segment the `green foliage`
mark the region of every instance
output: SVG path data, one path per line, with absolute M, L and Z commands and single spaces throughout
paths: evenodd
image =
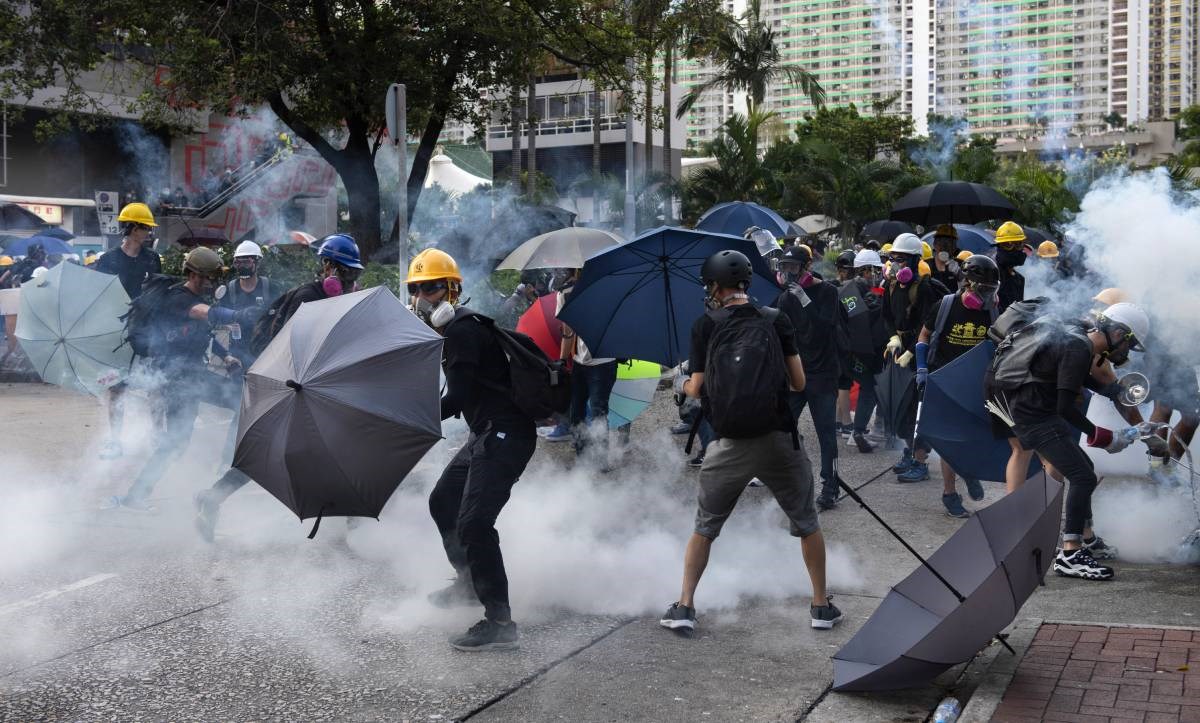
M 297 245 L 263 247 L 263 258 L 259 267 L 260 275 L 271 278 L 273 288 L 283 290 L 309 282 L 316 278 L 320 270 L 314 250 Z M 173 245 L 161 253 L 163 273 L 180 277 L 184 276 L 183 263 L 187 250 L 177 245 Z M 231 267 L 236 244 L 230 242 L 214 249 L 221 256 L 223 264 L 227 267 Z M 231 273 L 228 278 L 234 278 Z
M 912 119 L 905 115 L 884 115 L 887 106 L 878 107 L 875 115 L 862 116 L 854 104 L 843 107 L 833 108 L 823 107 L 811 114 L 806 114 L 804 121 L 796 125 L 795 132 L 798 140 L 814 139 L 834 146 L 849 157 L 865 162 L 875 160 L 880 153 L 895 156 L 901 154 L 912 137 L 915 129 Z
M 735 113 L 722 126 L 716 138 L 708 144 L 707 151 L 716 161 L 716 165 L 702 168 L 694 173 L 683 185 L 684 218 L 693 220 L 715 203 L 734 200 L 759 201 L 766 188 L 768 177 L 757 148 L 758 128 L 775 115 L 755 111 L 749 118 Z
M 1058 166 L 1044 163 L 1029 154 L 1025 154 L 1013 161 L 1008 161 L 1001 165 L 1002 180 L 997 189 L 1013 203 L 1016 210 L 1014 218 L 1018 223 L 1043 228 L 1055 227 L 1067 221 L 1070 215 L 1079 210 L 1079 200 L 1067 185 L 1067 172 Z
M 400 269 L 396 264 L 382 264 L 378 262 L 368 262 L 365 266 L 364 270 L 358 281 L 359 286 L 365 289 L 383 285 L 388 287 L 399 299 L 403 300 L 407 299 L 407 290 L 402 287 Z
M 1178 140 L 1189 140 L 1200 139 L 1200 105 L 1192 105 L 1183 109 L 1176 119 L 1177 133 Z

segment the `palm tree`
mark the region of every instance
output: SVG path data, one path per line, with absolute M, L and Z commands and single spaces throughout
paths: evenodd
M 748 115 L 753 116 L 765 100 L 768 86 L 778 80 L 782 79 L 799 88 L 816 107 L 824 106 L 826 96 L 816 77 L 804 68 L 786 64 L 776 42 L 776 34 L 761 14 L 760 0 L 751 0 L 740 22 L 726 23 L 718 33 L 712 56 L 719 68 L 715 75 L 690 90 L 681 100 L 676 109 L 677 116 L 681 117 L 693 107 L 703 94 L 715 88 L 723 88 L 729 91 L 744 91 L 748 93 Z
M 734 114 L 722 126 L 716 138 L 707 144 L 706 153 L 715 159 L 715 165 L 702 168 L 694 173 L 684 185 L 685 217 L 693 218 L 716 203 L 738 200 L 758 201 L 770 180 L 758 155 L 757 142 L 759 128 L 777 115 L 757 111 L 749 117 Z

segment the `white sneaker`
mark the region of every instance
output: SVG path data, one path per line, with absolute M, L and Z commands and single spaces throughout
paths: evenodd
M 1059 551 L 1052 566 L 1059 576 L 1099 581 L 1110 580 L 1115 576 L 1113 568 L 1099 564 L 1086 549 L 1082 548 L 1072 551 Z

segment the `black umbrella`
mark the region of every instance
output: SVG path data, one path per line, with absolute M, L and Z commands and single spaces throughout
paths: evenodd
M 957 181 L 932 183 L 915 189 L 907 194 L 892 207 L 891 219 L 918 224 L 927 228 L 944 223 L 974 223 L 987 220 L 1011 220 L 1015 210 L 1011 202 L 996 190 L 981 184 Z
M 913 381 L 915 376 L 914 371 L 889 361 L 882 372 L 876 376 L 876 390 L 879 413 L 883 420 L 885 437 L 890 441 L 898 436 L 898 429 L 900 421 L 907 412 L 912 403 L 913 396 L 916 392 Z
M 904 221 L 888 220 L 884 219 L 870 222 L 864 226 L 860 235 L 862 240 L 874 240 L 882 244 L 890 243 L 899 235 L 903 233 L 916 233 L 912 225 Z
M 46 222 L 38 215 L 14 203 L 1 203 L 0 208 L 0 229 L 7 230 L 37 230 L 45 226 Z
M 952 666 L 971 660 L 987 642 L 995 638 L 1008 647 L 999 633 L 1007 626 L 1042 580 L 1055 555 L 1062 505 L 1063 485 L 1042 473 L 1027 481 L 1021 488 L 973 515 L 926 561 L 867 507 L 849 487 L 842 486 L 923 564 L 891 590 L 872 616 L 847 644 L 834 655 L 834 691 L 874 691 L 923 686 Z

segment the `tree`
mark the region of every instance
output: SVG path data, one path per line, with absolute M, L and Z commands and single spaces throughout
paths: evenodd
M 874 160 L 881 154 L 896 156 L 902 153 L 915 132 L 914 122 L 908 115 L 890 115 L 883 113 L 891 103 L 877 107 L 873 115 L 861 115 L 854 104 L 836 108 L 823 107 L 805 116 L 804 121 L 796 126 L 795 132 L 798 139 L 814 139 L 833 145 L 849 156 L 865 162 Z
M 425 0 L 386 3 L 343 0 L 261 0 L 251 3 L 172 0 L 95 0 L 85 3 L 50 0 L 26 5 L 29 15 L 18 14 L 11 3 L 0 4 L 0 92 L 7 97 L 25 97 L 56 80 L 69 89 L 59 107 L 77 113 L 98 110 L 95 97 L 82 90 L 81 78 L 111 58 L 137 58 L 123 67 L 141 71 L 143 80 L 169 69 L 161 83 L 148 83 L 137 105 L 151 121 L 170 122 L 194 106 L 234 113 L 264 104 L 336 169 L 348 193 L 351 226 L 366 254 L 380 246 L 380 196 L 373 159 L 383 141 L 384 95 L 389 83 L 402 80 L 407 86 L 410 128 L 421 138 L 408 179 L 409 219 L 414 211 L 437 138 L 448 118 L 484 121 L 487 110 L 479 105 L 481 92 L 522 86 L 545 54 L 585 69 L 614 87 L 629 86 L 623 59 L 633 53 L 633 38 L 619 6 L 582 0 L 465 0 L 453 3 Z
M 1032 156 L 1025 154 L 1015 160 L 1006 162 L 1001 169 L 1002 182 L 997 189 L 1013 203 L 1016 210 L 1014 216 L 1018 223 L 1044 228 L 1057 226 L 1068 220 L 1068 215 L 1079 210 L 1079 198 L 1068 188 L 1066 171 L 1058 166 L 1044 163 Z
M 1119 112 L 1113 111 L 1102 118 L 1102 119 L 1110 128 L 1124 128 L 1126 124 L 1126 120 Z
M 824 105 L 826 96 L 815 75 L 798 66 L 787 64 L 776 41 L 775 32 L 761 14 L 761 0 L 751 0 L 739 23 L 725 23 L 715 38 L 715 47 L 712 57 L 719 69 L 715 75 L 694 87 L 682 98 L 676 110 L 677 116 L 682 117 L 691 109 L 704 93 L 715 88 L 722 88 L 728 91 L 745 91 L 748 95 L 748 116 L 753 117 L 765 100 L 768 86 L 781 79 L 797 87 L 819 108 Z
M 706 209 L 717 203 L 736 200 L 757 201 L 767 185 L 768 179 L 762 161 L 758 155 L 757 142 L 759 127 L 774 117 L 774 113 L 755 112 L 749 118 L 735 113 L 722 126 L 716 138 L 707 145 L 706 154 L 714 157 L 715 165 L 702 168 L 694 173 L 683 185 L 684 211 L 685 218 L 694 219 Z

